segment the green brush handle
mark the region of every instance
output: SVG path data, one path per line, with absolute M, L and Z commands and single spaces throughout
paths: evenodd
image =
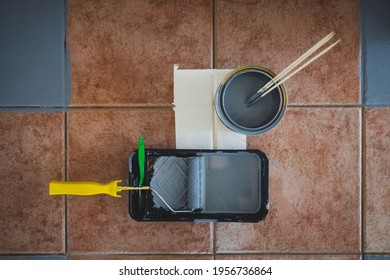
M 139 185 L 142 186 L 144 179 L 144 175 L 145 169 L 144 171 L 145 165 L 145 153 L 144 142 L 142 137 L 143 136 L 139 137 L 138 148 L 138 161 L 140 174 L 139 179 Z

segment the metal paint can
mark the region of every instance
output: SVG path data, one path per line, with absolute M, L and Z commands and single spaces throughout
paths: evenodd
M 248 98 L 256 92 L 272 79 L 276 75 L 272 71 L 264 67 L 250 66 L 244 66 L 236 69 L 229 73 L 221 83 L 218 88 L 216 93 L 214 106 L 218 116 L 222 123 L 230 129 L 236 132 L 248 135 L 257 135 L 268 131 L 276 126 L 281 120 L 284 115 L 287 105 L 287 95 L 283 83 L 277 87 L 268 94 L 249 107 L 247 103 Z

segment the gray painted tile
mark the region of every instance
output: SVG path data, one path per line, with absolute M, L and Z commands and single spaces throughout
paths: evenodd
M 360 0 L 361 15 L 362 65 L 361 82 L 363 95 L 361 100 L 365 105 L 372 106 L 390 106 L 390 27 L 390 18 L 388 14 L 390 7 L 390 2 L 387 0 L 378 0 L 374 1 L 366 0 Z
M 44 106 L 55 107 L 66 107 L 69 102 L 68 77 L 69 72 L 66 68 L 66 64 L 64 44 L 66 25 L 66 0 L 38 0 L 34 1 L 24 0 L 1 0 L 0 6 L 0 111 L 6 107 Z
M 364 255 L 363 258 L 365 260 L 390 260 L 390 255 Z

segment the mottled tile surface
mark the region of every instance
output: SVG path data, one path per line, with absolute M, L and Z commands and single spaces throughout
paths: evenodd
M 247 1 L 247 0 L 236 1 L 216 0 L 216 32 L 215 59 L 217 68 L 233 68 L 239 66 L 251 64 L 265 66 L 276 72 L 281 71 L 323 37 L 332 31 L 336 31 L 336 37 L 342 40 L 340 44 L 311 65 L 285 83 L 289 95 L 289 101 L 293 104 L 355 104 L 359 102 L 359 0 L 348 0 L 344 1 L 334 0 L 319 1 L 299 0 L 288 1 L 280 0 Z
M 366 164 L 365 169 L 366 173 L 365 184 L 365 217 L 365 249 L 369 252 L 390 252 L 390 127 L 389 123 L 390 119 L 390 108 L 373 108 L 365 110 L 365 160 Z
M 0 113 L 0 214 L 0 253 L 47 253 L 64 251 L 63 232 L 64 214 L 63 197 L 49 197 L 49 180 L 64 180 L 64 137 L 64 122 L 62 113 L 49 114 L 45 113 Z
M 351 252 L 359 253 L 360 249 L 360 178 L 359 109 L 303 108 L 289 108 L 284 118 L 278 127 L 262 136 L 250 137 L 248 141 L 248 149 L 260 149 L 266 153 L 270 161 L 270 186 L 269 190 L 271 207 L 269 215 L 264 221 L 256 224 L 217 224 L 217 252 L 259 251 L 264 252 Z
M 156 1 L 152 0 L 128 1 L 103 1 L 93 0 L 83 1 L 69 0 L 69 15 L 68 38 L 70 47 L 72 78 L 72 104 L 78 105 L 93 104 L 106 105 L 117 104 L 150 103 L 154 104 L 173 103 L 173 64 L 179 64 L 183 68 L 211 68 L 211 1 L 207 0 L 197 1 Z
M 256 254 L 258 255 L 252 254 L 241 254 L 233 255 L 235 254 L 227 255 L 217 255 L 216 258 L 218 260 L 358 260 L 361 258 L 359 254 L 354 255 L 322 254 L 311 255 L 309 254 L 299 254 L 277 255 L 271 255 L 266 254 L 264 255 Z
M 128 175 L 128 158 L 131 152 L 136 151 L 138 138 L 141 134 L 145 141 L 145 148 L 174 148 L 175 144 L 174 127 L 174 113 L 171 108 L 161 109 L 111 109 L 70 110 L 68 127 L 69 137 L 69 179 L 73 181 L 82 180 L 88 180 L 102 182 L 118 179 L 126 179 Z M 126 194 L 121 198 L 115 198 L 107 196 L 81 197 L 68 197 L 68 214 L 69 232 L 68 247 L 70 253 L 90 252 L 91 253 L 207 253 L 211 252 L 210 227 L 208 223 L 147 223 L 137 222 L 131 219 L 128 213 L 128 199 Z

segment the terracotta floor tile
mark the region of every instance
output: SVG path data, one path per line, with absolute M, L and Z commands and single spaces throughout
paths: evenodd
M 257 251 L 262 252 L 317 252 L 360 253 L 360 247 L 360 130 L 360 109 L 316 108 L 288 108 L 285 117 L 278 127 L 262 136 L 250 137 L 248 141 L 248 148 L 264 150 L 270 160 L 270 199 L 271 207 L 269 215 L 263 222 L 255 224 L 217 224 L 217 252 Z
M 111 255 L 101 254 L 99 255 L 72 255 L 71 254 L 70 259 L 75 260 L 212 260 L 214 256 L 210 255 Z
M 102 105 L 144 103 L 173 103 L 173 64 L 180 64 L 180 68 L 211 68 L 211 15 L 211 1 L 207 0 L 197 1 L 118 1 L 114 0 L 104 1 L 79 1 L 71 0 L 69 3 L 68 40 L 70 47 L 72 74 L 72 105 L 98 104 Z
M 0 211 L 1 215 L 0 222 L 0 253 L 60 253 L 64 251 L 63 231 L 64 227 L 64 212 L 63 197 L 50 197 L 48 193 L 49 180 L 60 180 L 64 178 L 64 113 L 20 113 L 2 112 L 0 116 Z
M 304 70 L 286 82 L 286 88 L 289 94 L 289 101 L 293 104 L 342 104 L 359 103 L 359 1 L 353 0 L 342 1 L 334 0 L 318 1 L 302 0 L 286 1 L 280 0 L 250 1 L 236 1 L 216 0 L 216 34 L 215 59 L 217 68 L 233 68 L 239 66 L 251 64 L 265 66 L 276 72 L 281 71 L 323 37 L 332 31 L 336 32 L 336 37 L 342 40 L 340 44 Z
M 217 255 L 216 258 L 218 260 L 357 260 L 361 259 L 360 255 L 356 254 L 357 255 L 338 255 L 326 254 L 316 255 L 304 254 L 274 255 L 270 255 L 240 254 L 242 255 L 236 254 L 238 255 Z
M 71 110 L 69 114 L 69 181 L 88 180 L 102 182 L 128 177 L 128 158 L 131 152 L 137 149 L 137 142 L 140 135 L 144 137 L 146 148 L 175 148 L 174 112 L 171 108 L 163 109 L 107 109 Z M 137 222 L 131 219 L 128 213 L 128 198 L 126 194 L 121 198 L 116 198 L 105 196 L 83 197 L 68 197 L 68 215 L 69 231 L 68 248 L 71 253 L 152 253 L 207 253 L 211 251 L 210 226 L 206 223 L 147 223 Z
M 366 163 L 365 170 L 366 174 L 365 193 L 365 250 L 369 252 L 390 252 L 390 159 L 390 128 L 389 124 L 390 116 L 390 108 L 375 108 L 365 110 L 365 151 Z

